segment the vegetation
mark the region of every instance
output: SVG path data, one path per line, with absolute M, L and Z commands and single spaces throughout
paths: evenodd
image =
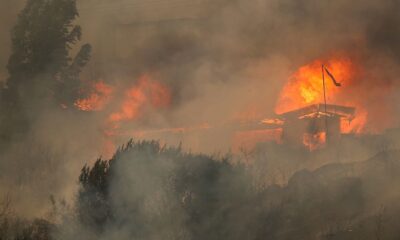
M 40 219 L 26 219 L 13 213 L 12 199 L 6 196 L 0 203 L 0 240 L 99 239 L 136 239 L 151 240 L 156 239 L 197 240 L 326 239 L 400 239 L 400 231 L 397 226 L 400 219 L 400 152 L 385 150 L 367 161 L 349 164 L 327 164 L 313 171 L 301 170 L 292 166 L 293 156 L 300 157 L 298 153 L 276 148 L 274 150 L 285 152 L 285 160 L 275 164 L 265 164 L 273 151 L 257 155 L 263 162 L 253 162 L 246 157 L 234 163 L 231 156 L 221 157 L 187 153 L 179 147 L 165 147 L 154 141 L 129 142 L 117 151 L 111 159 L 99 159 L 92 165 L 87 165 L 82 168 L 79 178 L 79 187 L 73 207 L 58 210 L 56 201 L 51 197 L 51 208 L 55 210 L 47 217 Z M 0 113 L 0 151 L 14 137 L 25 133 L 38 112 L 30 107 L 44 108 L 54 105 L 71 106 L 79 94 L 79 73 L 89 60 L 90 45 L 83 45 L 73 59 L 69 52 L 80 39 L 82 30 L 74 22 L 78 14 L 75 0 L 28 0 L 12 33 L 12 53 L 8 65 L 9 77 L 6 88 L 1 89 Z M 32 178 L 30 174 L 38 169 L 45 181 L 49 181 L 43 173 L 39 161 L 32 161 L 32 149 L 21 147 L 18 152 L 31 161 L 19 162 L 13 158 L 20 180 L 28 182 Z M 52 169 L 49 165 L 42 168 Z M 47 155 L 39 151 L 38 155 Z
M 77 213 L 80 229 L 94 239 L 105 237 L 109 239 L 119 236 L 129 239 L 224 239 L 397 239 L 400 235 L 395 223 L 400 215 L 398 200 L 400 193 L 397 189 L 400 178 L 399 152 L 386 152 L 360 164 L 337 164 L 327 165 L 313 172 L 301 171 L 291 177 L 287 186 L 280 187 L 272 185 L 261 189 L 256 184 L 252 170 L 244 165 L 230 163 L 229 158 L 218 159 L 208 156 L 183 153 L 180 148 L 169 148 L 161 146 L 156 142 L 130 142 L 121 148 L 110 161 L 98 159 L 92 167 L 84 166 L 80 176 L 80 189 L 77 200 Z
M 79 73 L 89 60 L 91 48 L 88 44 L 83 45 L 74 58 L 70 58 L 70 51 L 81 38 L 81 28 L 73 23 L 78 15 L 76 4 L 76 0 L 28 0 L 25 7 L 19 15 L 17 23 L 12 32 L 12 53 L 9 59 L 7 67 L 9 74 L 6 87 L 0 90 L 1 102 L 0 134 L 4 141 L 15 135 L 21 135 L 29 129 L 29 123 L 42 109 L 54 104 L 58 105 L 71 106 L 78 95 L 80 86 Z
M 226 223 L 235 221 L 234 216 L 230 214 L 236 208 L 241 206 L 249 197 L 252 192 L 250 181 L 245 181 L 246 177 L 244 165 L 230 165 L 226 158 L 218 161 L 210 157 L 202 155 L 183 154 L 179 148 L 169 148 L 160 146 L 157 142 L 130 142 L 120 149 L 110 161 L 99 160 L 90 168 L 84 166 L 80 177 L 81 189 L 78 196 L 77 208 L 82 225 L 100 234 L 109 231 L 110 226 L 122 225 L 129 228 L 130 235 L 134 238 L 150 239 L 167 235 L 169 239 L 187 239 L 190 235 L 190 239 L 221 239 L 229 230 Z
M 260 181 L 254 172 L 251 164 L 233 164 L 230 157 L 218 158 L 205 155 L 185 153 L 179 148 L 162 146 L 157 142 L 137 142 L 131 141 L 118 150 L 110 160 L 98 159 L 92 166 L 84 166 L 79 177 L 79 189 L 74 207 L 62 212 L 57 221 L 44 219 L 24 220 L 12 215 L 9 206 L 10 201 L 4 201 L 0 219 L 0 239 L 75 239 L 79 236 L 85 239 L 234 239 L 374 239 L 398 239 L 400 232 L 397 227 L 400 214 L 400 192 L 398 186 L 400 179 L 400 151 L 389 151 L 383 152 L 364 162 L 343 164 L 328 164 L 314 171 L 301 170 L 296 172 L 285 185 L 258 185 Z

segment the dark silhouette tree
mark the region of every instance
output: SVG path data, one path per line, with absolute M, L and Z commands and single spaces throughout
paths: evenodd
M 94 229 L 99 232 L 109 220 L 111 215 L 108 199 L 108 187 L 109 165 L 109 161 L 98 159 L 91 169 L 87 165 L 81 170 L 81 174 L 79 178 L 80 185 L 81 187 L 78 196 L 77 209 L 78 207 L 78 215 L 80 220 L 84 225 Z
M 81 27 L 73 23 L 78 16 L 76 0 L 28 0 L 25 7 L 19 15 L 17 23 L 12 31 L 12 53 L 9 59 L 7 67 L 9 74 L 6 87 L 2 89 L 1 98 L 2 119 L 0 119 L 3 130 L 16 131 L 23 132 L 27 130 L 30 117 L 49 104 L 55 104 L 72 105 L 79 93 L 80 82 L 79 75 L 82 69 L 89 60 L 91 48 L 89 44 L 83 45 L 74 58 L 70 58 L 70 51 L 81 38 Z M 28 115 L 24 108 L 30 108 L 32 114 Z M 1 131 L 5 136 L 10 135 Z
M 227 228 L 236 221 L 239 214 L 238 210 L 245 212 L 242 208 L 248 201 L 252 195 L 251 181 L 248 179 L 243 165 L 233 165 L 226 159 L 215 159 L 207 155 L 189 154 L 183 153 L 180 148 L 169 148 L 161 146 L 158 142 L 136 142 L 130 141 L 127 145 L 120 149 L 110 161 L 99 160 L 91 167 L 85 166 L 81 172 L 77 207 L 81 223 L 100 235 L 103 231 L 105 226 L 129 226 L 129 233 L 132 238 L 151 239 L 158 235 L 169 234 L 172 239 L 238 239 L 245 237 L 246 228 L 242 228 L 240 234 Z

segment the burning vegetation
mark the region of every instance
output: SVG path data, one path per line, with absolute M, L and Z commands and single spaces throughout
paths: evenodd
M 126 89 L 120 87 L 108 85 L 103 80 L 92 84 L 87 91 L 89 92 L 88 97 L 76 100 L 74 104 L 78 110 L 86 112 L 100 112 L 104 112 L 106 116 L 103 120 L 104 136 L 106 137 L 103 154 L 110 157 L 116 149 L 113 137 L 127 134 L 120 129 L 122 125 L 134 122 L 140 119 L 146 110 L 150 108 L 156 110 L 168 108 L 171 102 L 170 90 L 163 84 L 155 80 L 148 74 L 143 74 L 136 80 L 134 84 Z
M 125 91 L 123 99 L 120 105 L 114 113 L 113 111 L 107 120 L 117 124 L 124 121 L 134 120 L 140 117 L 140 113 L 147 107 L 152 107 L 156 109 L 169 107 L 170 103 L 170 93 L 167 87 L 160 83 L 152 79 L 147 75 L 142 75 L 138 80 L 136 84 L 132 87 Z
M 98 81 L 100 82 L 93 83 L 89 91 L 90 92 L 88 97 L 76 100 L 74 104 L 76 108 L 77 108 L 82 111 L 98 111 L 102 110 L 109 101 L 113 92 L 113 87 L 110 86 L 106 84 L 102 81 Z
M 333 54 L 333 57 L 315 60 L 310 63 L 300 67 L 290 75 L 279 94 L 275 108 L 276 117 L 257 120 L 260 115 L 256 106 L 232 118 L 230 125 L 237 125 L 230 131 L 234 131 L 232 138 L 232 148 L 236 151 L 243 148 L 251 149 L 261 142 L 272 142 L 297 146 L 303 145 L 311 151 L 323 148 L 329 140 L 334 142 L 338 140 L 342 134 L 353 134 L 360 135 L 380 132 L 389 127 L 368 118 L 369 107 L 367 102 L 363 100 L 364 95 L 362 86 L 360 82 L 365 75 L 365 71 L 357 58 L 348 56 L 344 54 Z M 121 130 L 121 125 L 128 125 L 140 120 L 148 109 L 160 110 L 169 108 L 172 102 L 170 90 L 167 86 L 156 80 L 149 74 L 143 74 L 136 80 L 134 84 L 126 89 L 109 85 L 101 81 L 92 84 L 88 91 L 88 97 L 76 100 L 74 104 L 77 109 L 90 112 L 101 111 L 107 115 L 103 121 L 104 131 L 106 138 L 106 149 L 111 149 L 106 156 L 110 155 L 115 148 L 115 138 L 131 134 L 140 138 L 145 138 L 149 135 L 159 133 L 174 135 L 179 134 L 190 134 L 194 131 L 208 131 L 212 129 L 227 128 L 226 124 L 211 125 L 205 122 L 206 128 L 193 126 L 166 128 L 155 128 L 143 131 L 139 129 L 127 129 Z
M 310 0 L 208 1 L 136 1 L 131 0 L 97 1 L 83 0 L 77 5 L 77 0 L 25 0 L 23 10 L 5 25 L 15 24 L 10 42 L 1 42 L 4 34 L 0 34 L 0 63 L 6 67 L 7 73 L 0 72 L 0 96 L 0 240 L 141 239 L 202 240 L 321 239 L 400 239 L 398 221 L 400 217 L 400 104 L 398 79 L 400 75 L 399 19 L 400 4 L 390 0 L 344 1 L 327 2 Z M 20 0 L 5 0 L 9 6 Z M 7 65 L 2 57 L 10 55 Z
M 76 100 L 74 106 L 81 111 L 101 111 L 107 114 L 103 122 L 105 136 L 113 139 L 107 139 L 107 146 L 116 145 L 115 139 L 132 134 L 137 137 L 144 138 L 159 133 L 174 135 L 184 134 L 189 135 L 195 132 L 202 131 L 206 132 L 212 129 L 223 129 L 235 125 L 230 131 L 234 132 L 232 136 L 232 148 L 236 151 L 244 147 L 250 149 L 254 148 L 259 142 L 272 142 L 297 146 L 302 145 L 311 151 L 325 147 L 328 141 L 337 141 L 342 134 L 354 134 L 358 135 L 382 132 L 386 128 L 392 127 L 369 117 L 369 111 L 373 111 L 377 106 L 371 106 L 365 98 L 364 87 L 362 83 L 366 71 L 358 58 L 344 53 L 338 53 L 326 58 L 315 60 L 299 68 L 290 75 L 279 94 L 275 108 L 276 117 L 261 119 L 257 107 L 252 107 L 231 119 L 229 124 L 214 124 L 205 123 L 207 128 L 192 126 L 167 128 L 163 127 L 145 130 L 128 128 L 120 129 L 124 125 L 128 126 L 140 120 L 149 108 L 156 111 L 170 108 L 172 100 L 171 92 L 167 86 L 156 80 L 149 74 L 143 74 L 136 80 L 134 84 L 126 89 L 106 84 L 102 81 L 93 84 L 89 90 L 88 97 Z M 383 113 L 390 118 L 388 113 Z

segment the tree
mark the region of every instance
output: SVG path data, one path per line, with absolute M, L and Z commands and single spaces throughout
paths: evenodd
M 207 155 L 189 154 L 183 153 L 180 148 L 167 148 L 154 141 L 150 142 L 136 142 L 130 141 L 116 153 L 114 157 L 108 161 L 98 159 L 92 167 L 84 167 L 79 178 L 80 186 L 77 205 L 78 215 L 82 224 L 96 234 L 101 235 L 106 234 L 117 227 L 118 234 L 122 232 L 133 239 L 157 239 L 161 236 L 165 239 L 245 239 L 248 235 L 247 226 L 230 229 L 237 221 L 238 216 L 244 217 L 253 208 L 245 207 L 252 195 L 251 181 L 246 174 L 244 165 L 233 165 L 226 159 L 215 159 Z
M 91 48 L 88 43 L 82 46 L 75 57 L 71 58 L 69 52 L 81 38 L 81 27 L 73 23 L 78 16 L 76 0 L 28 0 L 25 7 L 20 13 L 17 23 L 12 31 L 12 53 L 9 59 L 7 67 L 9 74 L 6 87 L 1 90 L 3 116 L 0 120 L 4 128 L 12 129 L 8 124 L 16 125 L 21 132 L 25 131 L 29 122 L 28 118 L 33 116 L 28 116 L 23 107 L 42 109 L 49 103 L 72 105 L 79 93 L 79 73 L 89 60 Z M 36 113 L 39 111 L 30 111 Z
M 98 159 L 91 169 L 87 166 L 82 168 L 80 178 L 79 176 L 80 188 L 78 195 L 78 200 L 77 204 L 79 220 L 86 226 L 100 232 L 106 223 L 110 220 L 111 214 L 108 199 L 108 185 L 109 167 L 110 169 L 109 161 Z

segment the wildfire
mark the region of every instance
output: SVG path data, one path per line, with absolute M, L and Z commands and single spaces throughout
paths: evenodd
M 366 131 L 366 121 L 371 121 L 371 117 L 378 115 L 370 105 L 379 105 L 380 112 L 389 112 L 378 104 L 372 103 L 371 99 L 384 95 L 384 91 L 374 91 L 371 97 L 370 85 L 362 78 L 364 72 L 356 60 L 347 57 L 338 56 L 325 60 L 316 60 L 306 65 L 302 66 L 290 76 L 279 95 L 275 110 L 278 115 L 312 105 L 320 106 L 324 101 L 324 91 L 322 79 L 322 63 L 342 86 L 336 86 L 329 76 L 325 75 L 326 100 L 328 104 L 353 107 L 357 110 L 353 119 L 354 111 L 349 115 L 352 115 L 341 122 L 341 133 L 361 133 Z M 153 75 L 143 74 L 130 86 L 126 88 L 108 85 L 101 81 L 94 84 L 92 89 L 87 98 L 80 99 L 75 102 L 75 106 L 81 111 L 103 111 L 100 115 L 103 119 L 103 131 L 106 142 L 104 148 L 108 152 L 113 152 L 115 140 L 119 136 L 137 136 L 138 138 L 150 135 L 155 135 L 166 132 L 177 133 L 209 129 L 209 125 L 202 126 L 153 129 L 128 129 L 128 123 L 142 119 L 146 116 L 147 110 L 161 110 L 169 107 L 171 103 L 171 93 L 167 86 L 155 80 Z M 234 133 L 233 142 L 233 149 L 238 149 L 242 145 L 252 149 L 258 142 L 270 142 L 283 143 L 282 136 L 290 136 L 283 134 L 286 119 L 262 119 L 256 124 L 266 124 L 275 129 L 259 129 L 238 131 Z M 333 135 L 323 132 L 324 127 L 319 127 L 314 131 L 298 140 L 312 151 L 321 148 Z M 261 118 L 258 108 L 249 108 L 247 112 L 242 112 L 234 118 L 242 125 L 249 126 L 259 126 L 251 123 Z M 324 113 L 318 110 L 318 116 Z
M 146 109 L 159 109 L 169 107 L 171 100 L 170 91 L 165 85 L 155 80 L 148 74 L 143 74 L 138 79 L 135 84 L 126 89 L 122 89 L 121 87 L 111 86 L 101 81 L 92 84 L 92 87 L 87 98 L 78 99 L 74 104 L 78 110 L 96 112 L 100 111 L 103 113 L 98 116 L 104 118 L 103 123 L 103 133 L 105 138 L 105 142 L 103 148 L 103 155 L 109 158 L 115 150 L 114 143 L 115 143 L 114 138 L 124 134 L 120 132 L 121 123 L 125 122 L 134 121 L 141 117 Z
M 352 71 L 353 65 L 349 59 L 343 58 L 336 58 L 323 63 L 322 60 L 317 60 L 307 65 L 301 67 L 290 77 L 288 82 L 284 87 L 279 97 L 275 110 L 278 114 L 300 108 L 312 104 L 320 103 L 324 101 L 322 79 L 322 72 L 321 65 L 324 63 L 326 67 L 332 71 L 337 79 L 345 86 L 351 81 L 354 76 L 354 72 Z M 326 86 L 327 99 L 331 101 L 338 101 L 336 97 L 341 90 L 341 88 L 336 86 L 327 78 L 325 82 Z
M 80 110 L 85 111 L 98 111 L 103 109 L 104 107 L 109 101 L 113 92 L 113 87 L 110 86 L 101 81 L 98 82 L 93 84 L 93 88 L 92 88 L 91 92 L 87 98 L 79 99 L 73 104 Z
M 325 75 L 326 98 L 328 103 L 356 107 L 357 113 L 355 118 L 350 121 L 342 122 L 341 127 L 342 133 L 348 133 L 352 132 L 359 133 L 363 131 L 366 123 L 368 114 L 365 107 L 357 96 L 348 89 L 352 86 L 359 76 L 359 67 L 347 57 L 335 57 L 328 60 L 316 60 L 311 63 L 301 67 L 292 75 L 290 76 L 289 80 L 282 90 L 275 108 L 276 113 L 280 114 L 289 111 L 310 105 L 324 102 L 324 96 L 322 80 L 322 63 L 332 72 L 335 77 L 342 85 L 342 87 L 338 87 Z
M 324 132 L 318 132 L 320 133 L 312 134 L 305 134 L 303 137 L 303 144 L 311 151 L 313 151 L 323 147 L 326 142 L 326 133 Z
M 158 109 L 169 107 L 171 100 L 170 91 L 165 85 L 151 78 L 149 75 L 146 74 L 141 76 L 135 84 L 124 92 L 122 101 L 117 104 L 117 108 L 110 113 L 105 121 L 105 126 L 104 134 L 110 138 L 124 135 L 124 133 L 118 132 L 122 123 L 136 120 L 142 116 L 144 110 L 149 108 Z
M 132 120 L 136 119 L 140 114 L 141 109 L 146 106 L 150 106 L 154 108 L 163 108 L 169 106 L 171 99 L 169 90 L 167 87 L 160 83 L 151 79 L 148 75 L 143 75 L 139 78 L 139 82 L 125 92 L 123 101 L 118 111 L 114 112 L 109 116 L 108 120 L 115 123 L 118 122 Z

